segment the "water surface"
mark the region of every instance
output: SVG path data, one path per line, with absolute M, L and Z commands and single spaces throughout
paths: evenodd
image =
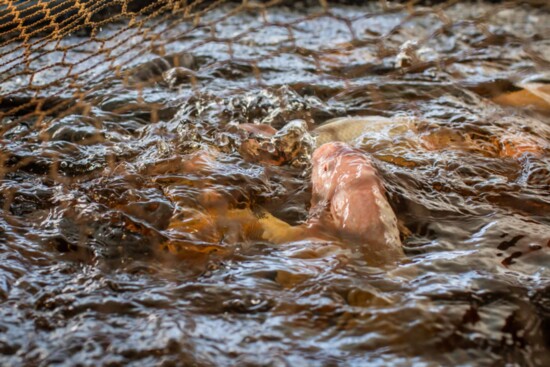
M 550 363 L 550 195 L 549 116 L 542 111 L 497 105 L 491 98 L 516 89 L 520 80 L 546 73 L 550 56 L 548 7 L 515 3 L 503 4 L 449 5 L 440 9 L 423 7 L 384 9 L 377 2 L 364 5 L 331 5 L 328 15 L 319 6 L 284 6 L 226 16 L 236 5 L 221 6 L 207 13 L 197 25 L 168 17 L 148 26 L 162 36 L 163 51 L 131 52 L 119 57 L 125 78 L 112 76 L 104 62 L 88 72 L 82 62 L 79 76 L 91 89 L 71 112 L 22 117 L 20 113 L 2 115 L 0 202 L 0 361 L 5 365 L 366 365 L 509 365 L 545 366 Z M 310 141 L 298 145 L 290 163 L 277 166 L 246 159 L 240 149 L 244 136 L 235 126 L 242 123 L 265 123 L 279 129 L 294 119 L 304 120 L 311 129 L 335 116 L 386 116 L 415 128 L 367 134 L 354 143 L 372 156 L 385 182 L 390 203 L 409 234 L 403 237 L 407 260 L 390 270 L 371 265 L 358 249 L 335 243 L 304 241 L 275 245 L 253 238 L 240 226 L 213 224 L 206 204 L 219 199 L 231 208 L 264 208 L 292 225 L 306 220 L 310 197 L 309 168 Z M 498 138 L 507 133 L 524 135 L 542 141 L 540 153 L 504 158 Z M 3 112 L 30 98 L 23 75 L 5 80 L 0 90 L 13 99 L 2 104 Z M 103 25 L 98 36 L 125 39 L 124 23 Z M 54 84 L 41 93 L 74 103 L 71 90 Z M 71 61 L 91 53 L 98 47 L 92 40 L 66 53 Z M 406 41 L 417 41 L 415 60 L 398 59 L 400 48 Z M 59 74 L 52 69 L 35 75 L 34 83 L 45 85 Z M 87 34 L 75 34 L 60 41 L 72 46 L 86 40 Z M 52 53 L 36 60 L 35 71 L 60 56 Z M 27 70 L 14 62 L 10 73 Z

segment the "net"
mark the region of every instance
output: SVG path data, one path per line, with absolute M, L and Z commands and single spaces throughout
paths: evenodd
M 131 85 L 137 92 L 133 108 L 147 110 L 152 121 L 158 120 L 162 107 L 157 103 L 143 103 L 143 88 L 168 78 L 174 84 L 179 79 L 191 78 L 198 68 L 205 74 L 226 64 L 236 64 L 254 74 L 257 84 L 264 80 L 256 65 L 277 60 L 281 55 L 292 53 L 314 61 L 316 77 L 347 79 L 368 71 L 381 73 L 393 71 L 391 63 L 400 52 L 405 56 L 396 62 L 405 65 L 404 73 L 436 66 L 445 67 L 459 59 L 463 60 L 496 39 L 521 42 L 525 51 L 539 64 L 548 66 L 547 58 L 533 47 L 533 42 L 540 43 L 548 32 L 517 35 L 510 29 L 492 29 L 485 23 L 500 12 L 512 12 L 525 6 L 547 7 L 547 1 L 521 1 L 503 2 L 495 8 L 472 7 L 473 13 L 462 19 L 453 19 L 453 6 L 458 2 L 419 2 L 391 3 L 384 1 L 366 5 L 352 17 L 340 15 L 332 10 L 330 1 L 309 2 L 269 1 L 136 1 L 3 1 L 0 7 L 0 116 L 3 134 L 22 122 L 31 119 L 38 123 L 47 116 L 76 113 L 87 115 L 97 103 L 97 92 L 116 83 Z M 431 55 L 423 59 L 407 56 L 407 47 L 411 51 L 422 49 L 424 45 L 443 39 L 460 27 L 472 27 L 478 40 L 460 55 L 451 53 Z M 341 27 L 341 41 L 327 45 L 302 45 L 295 42 L 295 32 L 322 32 L 321 22 Z M 217 25 L 244 13 L 255 19 L 249 28 L 232 34 L 217 32 Z M 434 24 L 431 30 L 403 48 L 404 35 L 411 34 L 410 23 L 414 18 L 422 18 Z M 254 54 L 250 42 L 252 33 L 263 33 L 273 38 L 269 53 Z M 212 62 L 201 62 L 192 56 L 193 52 L 212 45 L 226 56 Z M 301 7 L 303 16 L 285 20 L 270 12 L 282 6 Z M 376 23 L 393 15 L 392 26 L 387 29 L 376 29 Z M 369 62 L 357 63 L 356 50 L 364 49 Z M 344 54 L 350 62 L 346 65 L 334 65 Z M 124 113 L 128 106 L 118 106 L 112 113 Z M 172 67 L 181 67 L 167 75 L 162 74 Z M 205 35 L 189 43 L 195 34 Z M 366 32 L 359 26 L 369 22 Z
M 24 168 L 35 173 L 48 173 L 57 180 L 63 181 L 58 172 L 72 177 L 118 162 L 116 150 L 105 144 L 119 127 L 126 128 L 123 139 L 136 140 L 136 127 L 173 119 L 179 111 L 178 120 L 190 122 L 180 134 L 184 140 L 208 135 L 204 126 L 215 122 L 266 123 L 278 129 L 294 118 L 304 119 L 310 127 L 331 117 L 346 115 L 387 115 L 387 111 L 420 108 L 413 102 L 420 94 L 433 99 L 441 95 L 433 91 L 450 84 L 461 87 L 452 93 L 464 96 L 465 89 L 487 97 L 519 90 L 513 75 L 532 75 L 548 69 L 549 30 L 532 14 L 545 14 L 550 10 L 545 0 L 465 3 L 456 1 L 363 2 L 349 1 L 171 1 L 83 1 L 3 1 L 0 10 L 0 130 L 4 147 L 2 175 Z M 63 170 L 59 147 L 49 148 L 41 144 L 47 141 L 69 141 L 81 147 L 95 144 L 106 152 L 79 153 L 101 156 L 101 165 L 91 164 L 77 171 Z M 522 95 L 520 99 L 530 102 L 534 95 Z M 210 144 L 217 144 L 218 135 L 212 134 Z M 106 123 L 115 123 L 117 127 L 100 128 Z M 546 108 L 545 101 L 535 101 Z M 416 111 L 427 118 L 425 111 Z

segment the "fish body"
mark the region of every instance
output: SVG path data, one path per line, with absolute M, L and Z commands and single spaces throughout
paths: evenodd
M 371 161 L 365 153 L 340 142 L 331 142 L 318 147 L 313 155 L 312 192 L 311 213 L 320 213 L 320 223 L 331 221 L 341 239 L 345 242 L 361 246 L 369 258 L 377 262 L 387 263 L 395 261 L 403 256 L 396 216 L 386 198 L 384 188 Z
M 520 85 L 522 87 L 545 102 L 547 104 L 545 105 L 548 109 L 550 106 L 550 84 L 546 83 L 525 83 Z
M 329 142 L 333 142 L 337 141 L 349 143 L 351 144 L 361 138 L 366 138 L 374 140 L 386 140 L 397 134 L 402 133 L 411 129 L 408 122 L 397 119 L 391 119 L 380 116 L 358 116 L 356 117 L 344 117 L 332 119 L 313 130 L 312 134 L 315 136 L 317 147 Z
M 548 113 L 550 110 L 550 79 L 548 75 L 535 75 L 516 84 L 517 87 L 521 88 L 520 90 L 502 94 L 493 98 L 493 101 L 501 105 L 524 108 L 527 107 L 531 107 L 539 112 Z

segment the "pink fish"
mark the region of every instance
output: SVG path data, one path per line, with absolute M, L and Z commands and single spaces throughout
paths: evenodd
M 332 142 L 323 145 L 314 151 L 313 158 L 312 187 L 313 185 L 310 228 L 321 227 L 325 228 L 332 227 L 336 234 L 343 242 L 361 246 L 368 258 L 385 263 L 394 261 L 403 256 L 396 216 L 386 198 L 384 188 L 371 161 L 365 153 L 340 142 Z
M 263 239 L 276 243 L 290 242 L 310 238 L 329 240 L 336 240 L 361 250 L 372 264 L 386 264 L 394 262 L 404 256 L 400 240 L 396 217 L 386 198 L 384 187 L 372 162 L 365 153 L 342 142 L 330 142 L 320 146 L 314 151 L 312 159 L 312 196 L 310 218 L 305 224 L 293 227 L 265 212 L 260 220 L 263 227 Z M 267 136 L 273 135 L 273 129 L 268 126 L 256 125 L 250 126 L 245 124 L 240 126 L 245 130 L 252 133 Z M 317 132 L 317 138 L 322 142 L 327 134 L 337 135 L 327 129 Z M 388 120 L 381 120 L 380 124 L 388 124 Z M 341 132 L 342 128 L 336 130 Z

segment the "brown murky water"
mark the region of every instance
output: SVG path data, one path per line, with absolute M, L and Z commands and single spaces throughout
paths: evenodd
M 222 19 L 227 9 L 216 9 L 206 16 L 216 20 L 217 33 L 233 35 L 250 28 L 231 52 L 239 57 L 229 61 L 225 44 L 204 41 L 211 32 L 199 29 L 165 50 L 193 72 L 173 69 L 173 57 L 162 61 L 149 54 L 135 59 L 129 83 L 114 82 L 90 96 L 90 115 L 51 116 L 10 126 L 10 117 L 4 117 L 2 142 L 0 244 L 0 365 L 360 365 L 505 365 L 546 366 L 550 364 L 550 119 L 544 111 L 498 106 L 490 98 L 512 89 L 517 80 L 545 72 L 550 58 L 549 8 L 524 5 L 496 11 L 490 19 L 491 35 L 477 28 L 475 22 L 456 23 L 447 33 L 431 34 L 443 24 L 432 14 L 407 19 L 407 11 L 383 12 L 377 3 L 363 6 L 333 6 L 333 14 L 349 19 L 357 36 L 389 34 L 385 41 L 350 44 L 350 28 L 332 16 L 297 22 L 288 51 L 252 66 L 238 60 L 270 54 L 288 36 L 282 28 L 261 26 L 262 18 L 252 12 Z M 259 121 L 279 129 L 293 119 L 303 119 L 312 128 L 333 117 L 379 115 L 400 122 L 390 131 L 371 131 L 354 143 L 372 155 L 386 185 L 390 201 L 398 217 L 411 234 L 403 240 L 408 259 L 391 271 L 373 266 L 357 250 L 335 243 L 305 241 L 275 245 L 259 240 L 253 230 L 228 217 L 241 209 L 262 207 L 291 224 L 306 220 L 310 197 L 308 158 L 312 148 L 308 140 L 298 144 L 291 164 L 275 165 L 255 163 L 240 149 L 247 136 L 234 125 Z M 395 69 L 396 51 L 405 41 L 427 39 L 417 54 L 421 66 Z M 541 143 L 539 151 L 507 156 L 503 135 L 518 134 Z M 445 9 L 450 19 L 469 19 L 497 7 L 493 4 L 458 5 Z M 281 7 L 268 11 L 272 23 L 301 19 L 319 8 Z M 307 53 L 320 47 L 326 49 L 320 60 Z M 102 32 L 116 32 L 116 25 L 107 25 Z M 175 32 L 190 25 L 171 24 Z M 527 50 L 520 38 L 532 40 Z M 219 202 L 226 207 L 218 219 Z M 81 41 L 76 35 L 64 42 Z

